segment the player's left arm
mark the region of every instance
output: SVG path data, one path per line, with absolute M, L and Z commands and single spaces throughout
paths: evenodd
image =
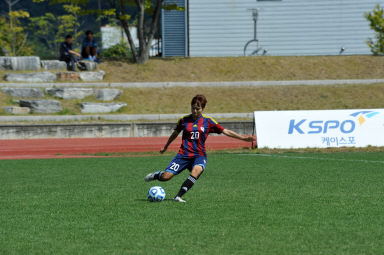
M 256 141 L 256 137 L 255 136 L 245 135 L 245 136 L 237 134 L 237 133 L 233 131 L 228 129 L 224 129 L 223 132 L 223 134 L 229 137 L 230 137 L 241 140 L 249 142 L 254 142 Z

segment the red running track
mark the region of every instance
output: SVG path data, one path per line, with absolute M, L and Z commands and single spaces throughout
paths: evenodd
M 141 152 L 158 152 L 166 142 L 169 137 L 146 137 L 144 138 L 79 138 L 57 139 L 39 139 L 17 140 L 0 140 L 0 159 L 30 159 L 53 158 L 98 157 L 96 156 L 88 156 L 83 154 L 108 153 Z M 252 144 L 224 136 L 211 136 L 207 141 L 206 146 L 207 150 L 219 150 L 243 148 L 245 147 L 250 148 Z M 178 137 L 169 148 L 170 151 L 177 151 L 181 143 L 181 137 Z

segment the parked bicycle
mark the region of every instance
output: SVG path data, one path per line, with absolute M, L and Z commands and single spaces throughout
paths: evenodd
M 255 9 L 250 9 L 248 10 L 252 11 L 252 15 L 254 23 L 254 38 L 246 43 L 245 47 L 244 48 L 244 56 L 245 56 L 266 55 L 267 51 L 267 50 L 259 46 L 259 41 L 257 37 L 257 25 L 259 13 L 259 9 L 257 8 Z

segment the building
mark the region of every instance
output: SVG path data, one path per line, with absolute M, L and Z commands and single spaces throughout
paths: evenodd
M 357 54 L 370 54 L 370 50 L 366 43 L 367 39 L 374 36 L 363 14 L 372 11 L 376 4 L 384 4 L 384 0 L 232 0 L 166 0 L 166 3 L 176 3 L 180 6 L 185 6 L 185 12 L 179 11 L 169 11 L 163 10 L 162 21 L 163 56 L 189 56 L 193 57 L 210 56 L 239 56 L 256 54 L 260 55 L 285 56 Z M 254 13 L 257 8 L 257 30 L 258 48 L 256 42 L 251 42 L 245 52 L 244 47 L 254 36 Z
M 126 35 L 124 31 L 121 26 L 104 26 L 102 27 L 101 28 L 101 42 L 102 48 L 103 50 L 111 48 L 113 46 L 122 42 L 128 43 L 128 40 Z M 159 40 L 155 38 L 156 39 L 153 39 L 150 51 L 150 56 L 158 56 L 160 51 L 159 46 Z M 139 41 L 137 33 L 137 27 L 133 26 L 132 25 L 129 29 L 134 43 L 137 49 L 139 46 Z

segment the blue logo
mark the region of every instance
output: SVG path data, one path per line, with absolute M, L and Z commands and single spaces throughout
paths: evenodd
M 332 130 L 337 130 L 344 134 L 349 134 L 355 131 L 357 125 L 357 121 L 361 127 L 366 121 L 366 120 L 371 118 L 379 114 L 379 112 L 369 111 L 360 111 L 349 115 L 358 119 L 355 121 L 350 119 L 342 120 L 317 120 L 309 121 L 306 119 L 296 120 L 294 119 L 290 120 L 288 134 L 295 134 L 293 133 L 302 134 L 326 134 Z
M 292 134 L 296 132 L 300 134 L 325 134 L 332 130 L 339 130 L 345 134 L 349 134 L 354 131 L 356 126 L 354 121 L 350 120 L 339 121 L 337 120 L 331 120 L 325 121 L 321 120 L 307 121 L 307 119 L 303 119 L 299 121 L 292 119 L 290 122 L 289 127 L 288 134 Z

